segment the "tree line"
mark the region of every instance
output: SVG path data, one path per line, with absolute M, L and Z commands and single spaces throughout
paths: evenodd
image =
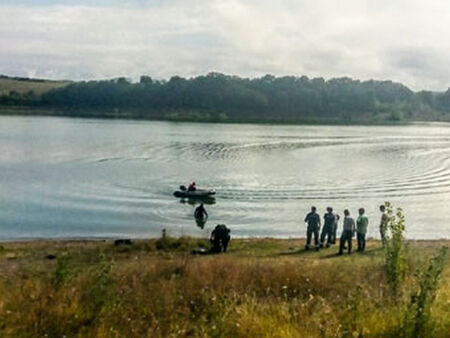
M 110 80 L 74 82 L 64 87 L 53 89 L 41 95 L 37 95 L 32 92 L 20 93 L 12 91 L 0 96 L 0 106 L 30 106 L 57 109 L 65 115 L 119 116 L 181 120 L 214 121 L 246 121 L 299 123 L 303 122 L 336 123 L 430 120 L 450 120 L 450 88 L 445 92 L 420 91 L 416 92 L 401 84 L 390 81 L 359 81 L 347 77 L 330 79 L 287 76 L 277 77 L 270 75 L 252 79 L 215 73 L 189 78 L 174 76 L 168 80 L 155 80 L 148 76 L 142 76 L 139 82 L 134 83 L 124 78 L 119 78 Z

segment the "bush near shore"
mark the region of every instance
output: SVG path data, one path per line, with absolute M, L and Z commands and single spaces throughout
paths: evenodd
M 197 256 L 191 254 L 191 249 L 208 246 L 206 240 L 185 238 L 158 240 L 135 241 L 131 246 L 113 246 L 110 241 L 42 241 L 23 243 L 3 243 L 0 248 L 0 337 L 28 337 L 32 336 L 67 337 L 273 337 L 352 337 L 405 336 L 405 316 L 408 312 L 409 296 L 418 286 L 411 271 L 403 283 L 404 296 L 395 296 L 389 285 L 384 268 L 384 254 L 378 241 L 369 240 L 367 252 L 335 257 L 336 247 L 316 252 L 303 252 L 304 240 L 248 239 L 233 240 L 228 254 Z M 450 270 L 447 265 L 443 272 L 423 335 L 430 337 L 448 337 L 450 330 Z M 409 265 L 412 272 L 421 267 L 442 245 L 448 245 L 449 241 L 409 241 Z

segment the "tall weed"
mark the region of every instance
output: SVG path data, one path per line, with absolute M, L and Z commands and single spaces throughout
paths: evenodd
M 408 305 L 403 326 L 403 335 L 406 337 L 420 337 L 433 336 L 430 330 L 426 330 L 431 327 L 430 320 L 431 307 L 436 297 L 439 287 L 439 283 L 445 264 L 445 260 L 447 253 L 447 247 L 442 247 L 438 253 L 429 260 L 428 265 L 425 269 L 416 271 L 416 276 L 418 280 L 418 289 L 412 293 L 410 302 Z
M 81 291 L 81 303 L 83 310 L 83 316 L 86 324 L 89 325 L 97 319 L 105 305 L 109 302 L 111 302 L 112 294 L 112 290 L 111 286 L 113 283 L 113 279 L 111 275 L 112 261 L 103 255 L 99 264 L 91 269 Z
M 401 286 L 406 276 L 408 270 L 407 257 L 407 247 L 404 236 L 405 226 L 405 217 L 401 208 L 397 208 L 394 213 L 394 209 L 390 202 L 385 202 L 386 209 L 388 216 L 386 239 L 384 247 L 385 261 L 385 269 L 387 276 L 388 282 L 394 295 L 398 296 L 401 290 Z

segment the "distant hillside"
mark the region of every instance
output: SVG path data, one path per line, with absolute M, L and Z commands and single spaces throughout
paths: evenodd
M 39 79 L 35 79 L 15 77 L 8 77 L 0 74 L 0 95 L 9 95 L 12 90 L 20 94 L 23 94 L 32 91 L 37 95 L 41 95 L 46 92 L 50 90 L 63 87 L 72 82 L 68 81 L 55 81 Z
M 176 75 L 169 80 L 155 80 L 148 76 L 142 76 L 139 82 L 133 83 L 124 78 L 99 81 L 88 81 L 76 82 L 2 78 L 3 95 L 0 95 L 0 113 L 11 113 L 41 114 L 46 111 L 51 114 L 92 117 L 124 117 L 186 121 L 258 122 L 297 123 L 384 123 L 418 121 L 450 121 L 450 89 L 445 92 L 413 91 L 402 84 L 390 81 L 359 81 L 347 77 L 330 79 L 287 76 L 277 77 L 270 75 L 252 79 L 215 73 L 185 79 Z

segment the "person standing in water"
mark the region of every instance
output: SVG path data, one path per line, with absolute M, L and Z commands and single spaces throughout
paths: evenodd
M 348 209 L 345 209 L 344 212 L 343 229 L 340 241 L 339 255 L 342 255 L 344 250 L 345 242 L 347 242 L 348 248 L 348 254 L 351 254 L 352 248 L 352 239 L 354 235 L 355 231 L 355 222 L 353 218 L 351 217 Z
M 386 211 L 386 209 L 385 205 L 380 205 L 380 207 L 379 207 L 381 214 L 382 212 L 380 223 L 380 229 L 381 241 L 383 246 L 385 245 L 387 228 L 389 217 Z
M 194 214 L 195 218 L 202 218 L 206 215 L 207 218 L 208 216 L 208 214 L 205 208 L 204 207 L 204 203 L 201 203 L 195 210 Z
M 357 224 L 357 238 L 358 248 L 357 250 L 361 252 L 365 251 L 366 239 L 365 240 L 369 220 L 365 214 L 365 211 L 363 207 L 358 210 L 359 214 L 356 224 Z
M 321 223 L 320 222 L 320 217 L 316 212 L 316 207 L 312 206 L 314 207 L 311 207 L 311 212 L 307 214 L 304 220 L 305 223 L 307 223 L 307 242 L 305 246 L 305 250 L 309 250 L 311 242 L 312 235 L 314 234 L 315 248 L 317 252 L 319 249 L 319 232 Z
M 194 216 L 198 227 L 199 226 L 202 230 L 204 228 L 206 221 L 209 216 L 205 208 L 203 203 L 201 203 L 200 206 L 197 207 L 194 212 Z

